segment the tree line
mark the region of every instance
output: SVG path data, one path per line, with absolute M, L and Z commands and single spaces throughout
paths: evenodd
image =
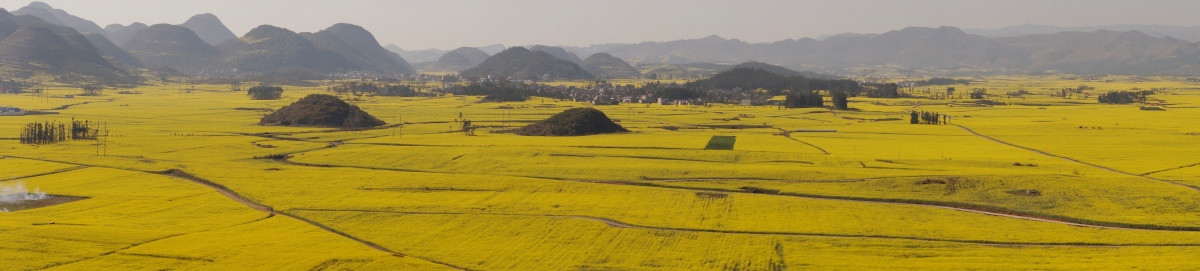
M 927 111 L 915 111 L 915 110 L 910 113 L 910 124 L 920 124 L 937 125 L 941 125 L 948 124 L 949 119 L 949 115 L 944 115 L 940 113 Z
M 19 141 L 23 144 L 32 144 L 37 145 L 58 143 L 68 139 L 75 140 L 96 140 L 99 134 L 99 130 L 96 127 L 98 123 L 87 121 L 77 121 L 72 119 L 69 130 L 67 125 L 60 122 L 52 121 L 28 123 L 22 130 Z
M 1146 90 L 1144 91 L 1117 91 L 1109 92 L 1099 95 L 1098 100 L 1099 103 L 1110 104 L 1119 104 L 1142 103 L 1146 101 L 1148 96 L 1155 92 L 1151 90 Z

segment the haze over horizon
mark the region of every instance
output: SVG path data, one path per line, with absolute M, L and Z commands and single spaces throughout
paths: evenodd
M 1185 26 L 1200 26 L 1200 17 L 1192 16 L 1190 11 L 1200 9 L 1200 2 L 1176 0 L 1146 1 L 1096 1 L 1070 0 L 1048 2 L 1027 0 L 993 1 L 908 0 L 900 1 L 709 1 L 553 1 L 531 0 L 505 1 L 407 1 L 355 0 L 334 2 L 310 0 L 266 0 L 262 1 L 200 0 L 167 1 L 133 0 L 92 1 L 87 0 L 44 0 L 47 4 L 103 26 L 115 23 L 126 25 L 133 22 L 179 24 L 196 14 L 212 12 L 239 36 L 259 25 L 270 24 L 301 32 L 314 32 L 336 23 L 358 24 L 373 32 L 382 44 L 395 44 L 407 50 L 433 48 L 450 49 L 462 46 L 482 46 L 499 43 L 511 46 L 535 44 L 579 46 L 607 43 L 629 43 L 697 38 L 713 35 L 753 42 L 764 42 L 847 33 L 879 33 L 911 26 L 933 27 L 942 26 L 989 29 L 1026 24 L 1065 26 L 1084 26 L 1126 24 L 1151 24 Z M 11 11 L 27 5 L 27 0 L 0 0 L 0 6 Z

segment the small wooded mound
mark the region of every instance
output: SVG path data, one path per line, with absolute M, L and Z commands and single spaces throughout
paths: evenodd
M 384 122 L 372 116 L 354 105 L 349 104 L 334 96 L 322 94 L 312 94 L 290 105 L 281 108 L 262 118 L 260 125 L 301 126 L 314 126 L 348 128 L 366 128 L 384 125 Z
M 516 134 L 528 136 L 578 136 L 600 134 L 629 132 L 628 130 L 615 123 L 602 112 L 593 108 L 573 108 L 555 115 L 549 118 L 524 127 L 516 130 Z

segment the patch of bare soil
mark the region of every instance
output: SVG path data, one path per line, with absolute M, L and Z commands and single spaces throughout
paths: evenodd
M 0 202 L 0 212 L 13 212 L 46 207 L 58 205 L 86 199 L 89 199 L 85 197 L 65 196 L 59 195 L 48 195 L 46 199 L 11 202 Z

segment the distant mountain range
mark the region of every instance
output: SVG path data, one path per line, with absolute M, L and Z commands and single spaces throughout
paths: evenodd
M 418 69 L 422 71 L 431 72 L 458 72 L 473 67 L 482 63 L 491 55 L 480 49 L 471 47 L 461 47 L 444 54 L 434 62 L 426 62 L 419 65 Z
M 911 27 L 879 34 L 840 34 L 817 39 L 807 38 L 755 43 L 715 36 L 663 42 L 601 44 L 583 47 L 537 45 L 508 48 L 498 44 L 481 47 L 464 47 L 449 51 L 437 49 L 407 51 L 395 45 L 382 46 L 370 31 L 352 24 L 336 24 L 322 31 L 297 33 L 282 27 L 263 25 L 238 38 L 213 14 L 199 14 L 180 24 L 113 24 L 102 28 L 95 23 L 40 2 L 34 2 L 13 12 L 0 13 L 0 61 L 6 75 L 50 74 L 62 78 L 94 78 L 112 82 L 129 82 L 144 70 L 167 69 L 193 76 L 249 76 L 284 73 L 320 76 L 331 73 L 388 74 L 461 71 L 463 75 L 499 76 L 526 79 L 542 78 L 580 79 L 646 76 L 684 78 L 714 74 L 744 62 L 778 66 L 804 71 L 803 76 L 815 77 L 827 74 L 868 76 L 907 75 L 939 76 L 1055 72 L 1093 74 L 1165 75 L 1194 75 L 1200 72 L 1200 27 L 1145 25 L 1118 25 L 1087 27 L 1062 27 L 1026 25 L 987 30 L 974 29 Z
M 1170 37 L 1157 37 L 1136 31 L 1061 32 L 1056 34 L 993 38 L 969 34 L 955 27 L 911 27 L 879 34 L 847 34 L 831 36 L 821 40 L 808 38 L 759 43 L 753 43 L 713 36 L 697 39 L 629 44 L 605 44 L 586 47 L 563 47 L 569 51 L 580 53 L 602 51 L 639 65 L 707 63 L 739 63 L 749 61 L 761 61 L 794 69 L 836 74 L 858 74 L 879 70 L 891 70 L 921 75 L 962 75 L 992 73 L 1036 73 L 1040 72 L 1189 75 L 1200 73 L 1200 44 Z
M 349 24 L 337 24 L 316 33 L 298 33 L 282 28 L 266 25 L 256 28 L 239 39 L 214 14 L 198 14 L 180 25 L 166 24 L 147 25 L 140 23 L 125 25 L 114 24 L 101 28 L 92 22 L 40 2 L 34 2 L 18 11 L 8 16 L 15 18 L 7 27 L 18 29 L 25 24 L 14 23 L 20 18 L 29 17 L 23 21 L 37 20 L 36 24 L 58 27 L 50 30 L 70 42 L 77 34 L 88 47 L 76 43 L 72 54 L 81 56 L 94 54 L 101 56 L 99 60 L 87 58 L 90 62 L 66 61 L 61 69 L 43 69 L 43 72 L 68 71 L 90 71 L 89 76 L 116 74 L 131 74 L 127 69 L 147 68 L 154 70 L 166 68 L 188 75 L 249 75 L 285 72 L 296 74 L 318 74 L 352 72 L 364 72 L 380 74 L 409 74 L 417 72 L 402 57 L 383 48 L 369 31 L 358 26 Z M 8 57 L 22 61 L 55 62 L 50 59 L 27 61 L 27 57 L 64 54 L 63 50 L 53 54 L 36 51 L 54 49 L 22 45 L 17 43 L 47 43 L 51 37 L 29 30 L 16 37 L 21 38 L 10 42 L 7 52 L 22 51 Z M 86 65 L 87 69 L 75 69 L 72 65 Z M 112 72 L 96 72 L 112 67 Z M 75 33 L 66 33 L 61 29 L 71 29 Z M 23 65 L 31 67 L 40 67 L 46 65 Z
M 384 48 L 396 53 L 405 59 L 414 63 L 425 62 L 430 62 L 437 61 L 442 56 L 449 52 L 448 50 L 435 49 L 413 50 L 412 51 L 406 50 L 394 44 L 390 44 Z M 495 44 L 481 47 L 474 47 L 490 55 L 494 55 L 508 48 L 501 44 Z
M 97 33 L 102 34 L 106 33 L 102 28 L 95 23 L 91 21 L 72 15 L 65 11 L 60 9 L 56 9 L 43 2 L 32 2 L 25 7 L 19 9 L 12 12 L 13 15 L 30 15 L 41 19 L 52 24 L 70 27 L 81 33 Z
M 983 29 L 973 28 L 963 29 L 966 33 L 993 38 L 1002 37 L 1010 37 L 1043 34 L 1053 34 L 1063 32 L 1091 32 L 1103 30 L 1118 31 L 1135 31 L 1142 32 L 1157 38 L 1172 37 L 1178 39 L 1195 42 L 1200 42 L 1200 26 L 1178 26 L 1134 24 L 1068 27 L 1045 25 L 1026 24 L 1021 25 L 992 29 Z
M 56 80 L 66 82 L 82 82 L 129 83 L 136 81 L 135 77 L 123 69 L 116 66 L 86 37 L 77 30 L 46 21 L 31 15 L 16 16 L 0 8 L 0 73 L 10 78 L 27 78 L 40 75 L 54 76 Z M 110 45 L 102 36 L 94 36 L 101 44 Z

